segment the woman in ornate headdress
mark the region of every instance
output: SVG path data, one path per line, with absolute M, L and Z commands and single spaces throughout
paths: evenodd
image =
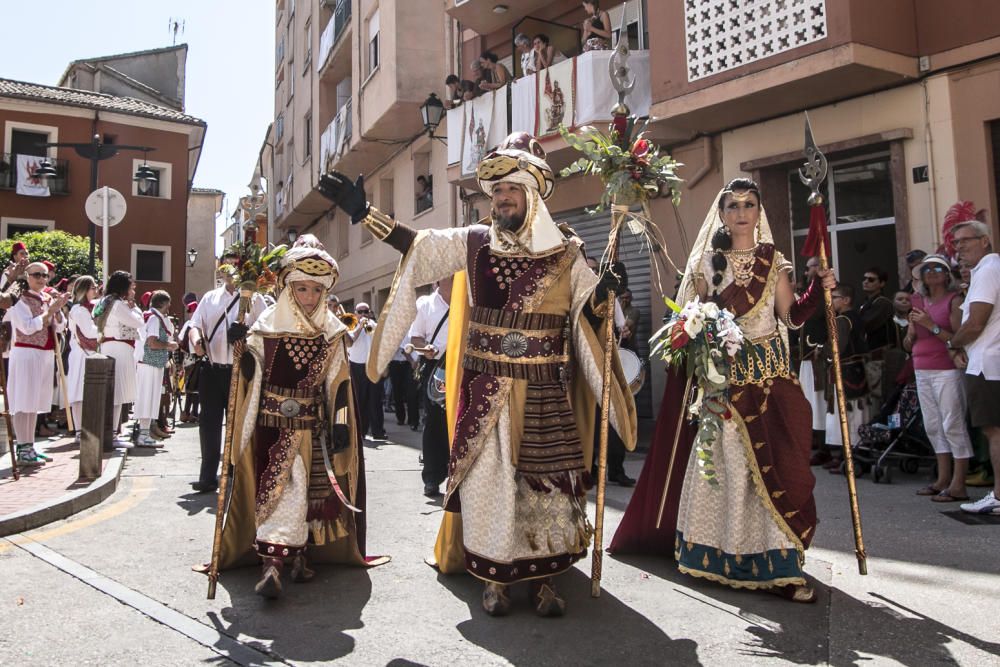
M 802 296 L 797 298 L 786 275 L 793 267 L 775 247 L 756 183 L 748 179 L 735 179 L 719 195 L 716 206 L 709 212 L 689 260 L 678 298 L 682 304 L 697 297 L 733 312 L 746 340 L 731 365 L 722 432 L 711 446 L 716 475 L 712 481 L 702 474 L 693 429 L 680 422 L 686 409 L 676 375 L 668 383 L 650 453 L 637 487 L 610 549 L 615 553 L 648 552 L 674 555 L 680 571 L 738 588 L 770 589 L 798 602 L 814 602 L 816 593 L 807 586 L 803 570 L 804 554 L 815 532 L 816 510 L 812 492 L 815 480 L 810 470 L 811 412 L 802 390 L 789 365 L 787 328 L 800 328 L 819 304 L 823 287 L 836 285 L 831 271 L 820 272 Z M 660 528 L 655 527 L 665 483 L 669 491 Z M 678 447 L 670 481 L 665 480 L 674 442 Z
M 240 366 L 237 387 L 232 459 L 234 467 L 232 499 L 223 534 L 220 568 L 254 563 L 255 555 L 263 562 L 263 574 L 255 589 L 263 597 L 276 598 L 281 592 L 280 573 L 285 562 L 292 563 L 291 578 L 297 582 L 308 581 L 314 574 L 306 565 L 305 552 L 308 544 L 312 559 L 373 566 L 388 559 L 365 559 L 365 487 L 363 459 L 344 341 L 345 325 L 326 308 L 326 297 L 339 275 L 336 263 L 313 236 L 305 234 L 284 256 L 278 279 L 279 294 L 276 304 L 265 310 L 250 329 Z

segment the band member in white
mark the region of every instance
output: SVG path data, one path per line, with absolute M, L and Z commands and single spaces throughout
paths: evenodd
M 23 466 L 36 466 L 48 459 L 37 453 L 34 447 L 36 421 L 38 413 L 47 413 L 51 408 L 53 397 L 53 378 L 55 361 L 55 336 L 66 326 L 61 310 L 70 297 L 65 294 L 53 297 L 44 292 L 50 276 L 44 264 L 36 262 L 28 265 L 26 270 L 28 289 L 22 293 L 18 302 L 7 312 L 5 319 L 11 323 L 14 331 L 14 343 L 10 353 L 7 392 L 8 409 L 13 417 L 14 430 L 17 441 L 17 462 Z
M 174 327 L 167 315 L 171 302 L 170 296 L 166 291 L 159 290 L 151 294 L 149 316 L 141 333 L 142 348 L 136 347 L 137 370 L 137 385 L 135 409 L 135 416 L 139 423 L 140 432 L 136 445 L 140 447 L 158 447 L 163 446 L 150 435 L 151 422 L 158 417 L 163 389 L 164 369 L 169 361 L 170 354 L 178 348 L 178 343 L 173 339 Z
M 237 323 L 240 296 L 236 284 L 237 277 L 235 272 L 219 271 L 217 275 L 223 285 L 206 293 L 199 303 L 192 318 L 188 341 L 195 354 L 200 357 L 207 354 L 208 362 L 203 365 L 199 386 L 201 414 L 199 424 L 202 461 L 199 479 L 193 486 L 198 492 L 213 492 L 218 489 L 217 478 L 222 445 L 222 428 L 230 390 L 232 366 L 232 343 L 246 336 L 248 329 L 265 309 L 265 302 L 259 294 L 254 294 L 243 326 Z
M 100 352 L 115 359 L 115 379 L 113 417 L 113 429 L 117 432 L 122 416 L 122 405 L 135 402 L 136 365 L 134 357 L 135 342 L 138 338 L 138 331 L 145 325 L 141 313 L 135 305 L 135 284 L 130 273 L 123 271 L 116 271 L 109 277 L 104 297 L 94 309 L 94 319 L 101 336 Z M 115 438 L 115 447 L 129 447 L 129 441 Z
M 82 421 L 82 405 L 84 393 L 85 367 L 86 358 L 98 350 L 99 333 L 93 319 L 92 312 L 98 297 L 99 292 L 95 279 L 90 276 L 82 276 L 76 280 L 72 291 L 73 305 L 69 313 L 70 352 L 67 373 L 67 389 L 75 427 L 77 440 L 79 440 Z

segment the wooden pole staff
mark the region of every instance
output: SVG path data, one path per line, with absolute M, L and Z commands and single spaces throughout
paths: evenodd
M 216 590 L 219 573 L 219 563 L 230 470 L 234 432 L 236 419 L 235 407 L 239 377 L 240 360 L 245 350 L 245 340 L 239 340 L 233 346 L 233 354 L 232 375 L 227 406 L 225 437 L 217 500 L 217 509 L 211 558 L 208 576 L 209 580 L 207 598 L 211 600 L 215 599 Z M 237 322 L 243 324 L 254 292 L 253 284 L 242 283 L 240 287 L 240 301 Z
M 843 384 L 838 331 L 833 307 L 831 290 L 824 287 L 824 303 L 829 342 L 831 350 L 833 375 L 842 439 L 842 445 L 858 566 L 860 575 L 867 575 L 867 558 L 864 546 L 851 447 L 851 434 L 847 419 L 846 402 Z M 818 190 L 826 176 L 828 167 L 826 158 L 819 150 L 814 141 L 809 120 L 806 113 L 806 143 L 805 150 L 806 162 L 799 172 L 800 181 L 812 190 L 808 202 L 811 208 L 811 219 L 809 237 L 805 243 L 808 248 L 812 237 L 818 241 L 818 256 L 821 270 L 825 271 L 829 269 L 826 245 L 826 215 L 823 205 L 824 198 Z
M 58 373 L 59 386 L 62 394 L 67 423 L 67 429 L 71 433 L 77 429 L 72 415 L 71 405 L 69 400 L 68 385 L 64 368 L 62 353 L 62 342 L 59 334 L 54 334 L 56 346 L 55 352 L 56 356 L 56 365 Z
M 614 289 L 609 289 L 607 293 L 603 377 L 600 412 L 596 502 L 591 580 L 591 595 L 596 598 L 600 596 L 603 558 L 603 533 L 606 489 L 607 451 L 609 428 L 613 356 L 616 352 L 614 329 L 614 319 L 616 296 Z M 611 234 L 609 240 L 608 261 L 604 270 L 613 272 L 618 252 L 618 233 L 624 214 L 621 207 L 613 204 L 612 211 Z

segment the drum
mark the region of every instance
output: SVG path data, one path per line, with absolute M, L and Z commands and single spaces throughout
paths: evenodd
M 633 394 L 637 394 L 641 389 L 644 383 L 646 371 L 644 363 L 634 351 L 619 347 L 618 351 L 625 378 Z
M 443 357 L 435 363 L 435 367 L 428 380 L 426 391 L 428 397 L 431 402 L 444 408 L 446 391 L 445 382 L 445 370 L 444 357 Z

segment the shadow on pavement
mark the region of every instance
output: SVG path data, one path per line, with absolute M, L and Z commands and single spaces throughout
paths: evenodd
M 372 585 L 367 568 L 327 564 L 313 565 L 317 575 L 310 583 L 294 584 L 288 577 L 289 568 L 284 568 L 282 597 L 276 600 L 266 600 L 256 595 L 253 590 L 259 574 L 258 568 L 244 568 L 223 572 L 218 585 L 229 593 L 233 605 L 223 609 L 220 616 L 210 611 L 208 621 L 221 633 L 289 661 L 316 662 L 333 661 L 353 653 L 356 641 L 348 632 L 365 627 L 360 616 L 371 595 Z M 258 638 L 247 642 L 246 637 Z
M 489 617 L 481 607 L 483 583 L 474 577 L 465 575 L 438 575 L 439 582 L 457 597 L 468 604 L 472 618 L 459 624 L 457 628 L 465 639 L 517 665 L 543 665 L 566 664 L 579 659 L 582 641 L 587 645 L 586 658 L 581 664 L 609 665 L 616 664 L 643 665 L 699 665 L 696 642 L 690 639 L 670 639 L 658 626 L 605 591 L 596 599 L 590 597 L 590 578 L 578 570 L 572 569 L 555 579 L 559 592 L 567 601 L 567 616 L 561 619 L 541 619 L 536 616 L 528 600 L 528 585 L 523 583 L 511 588 L 512 609 L 509 616 L 502 618 Z
M 187 512 L 188 516 L 192 516 L 204 512 L 214 515 L 217 507 L 217 493 L 191 492 L 178 497 L 177 505 Z
M 931 664 L 956 664 L 947 644 L 959 640 L 993 655 L 1000 655 L 1000 643 L 984 640 L 951 627 L 876 593 L 869 594 L 881 602 L 858 600 L 842 591 L 811 579 L 809 583 L 817 589 L 818 599 L 815 604 L 798 604 L 789 602 L 767 592 L 738 590 L 679 573 L 673 560 L 650 556 L 610 556 L 615 559 L 677 585 L 675 591 L 718 611 L 747 621 L 746 632 L 758 639 L 739 650 L 743 655 L 776 659 L 797 664 L 830 664 L 836 666 L 858 666 L 871 662 L 871 656 L 880 656 L 908 666 L 921 667 Z M 814 628 L 813 632 L 789 632 L 786 628 Z M 715 602 L 737 608 L 738 613 Z

